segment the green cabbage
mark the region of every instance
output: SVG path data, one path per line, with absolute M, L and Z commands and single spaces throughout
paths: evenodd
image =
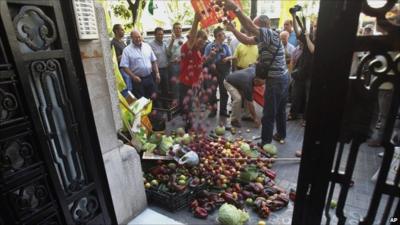
M 218 218 L 219 222 L 223 225 L 243 225 L 249 218 L 249 217 L 248 213 L 238 209 L 234 206 L 230 204 L 226 203 L 220 207 L 220 208 L 218 212 Z
M 277 149 L 275 145 L 271 144 L 266 144 L 263 146 L 263 150 L 266 151 L 269 155 L 274 156 L 277 154 Z
M 149 137 L 148 142 L 158 145 L 159 145 L 162 139 L 163 138 L 158 136 L 161 134 L 156 134 L 154 133 Z
M 247 155 L 245 156 L 248 156 L 254 158 L 258 157 L 259 156 L 259 152 L 258 151 L 253 149 L 253 151 L 251 148 L 249 144 L 244 142 L 240 145 L 240 147 L 241 151 Z
M 162 155 L 167 155 L 167 154 L 170 149 L 170 147 L 172 147 L 174 143 L 174 141 L 172 137 L 163 136 L 160 144 L 159 147 L 161 154 Z
M 249 165 L 240 173 L 240 177 L 239 178 L 242 182 L 246 182 L 248 183 L 254 180 L 258 177 L 259 173 L 256 165 Z
M 150 143 L 149 142 L 145 143 L 142 147 L 143 151 L 148 152 L 153 152 L 157 146 L 156 144 Z
M 182 137 L 177 137 L 174 139 L 174 143 L 177 144 L 181 144 L 182 140 Z

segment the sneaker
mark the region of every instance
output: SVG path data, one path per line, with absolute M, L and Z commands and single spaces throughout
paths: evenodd
M 216 111 L 211 111 L 208 116 L 208 118 L 214 118 L 216 115 Z
M 233 120 L 232 119 L 231 124 L 233 127 L 241 128 L 241 125 L 239 121 L 237 120 Z
M 222 116 L 227 117 L 231 116 L 225 111 L 220 111 L 219 115 Z
M 279 134 L 275 133 L 272 138 L 274 140 L 280 143 L 280 144 L 284 144 L 285 142 L 283 138 L 281 138 Z

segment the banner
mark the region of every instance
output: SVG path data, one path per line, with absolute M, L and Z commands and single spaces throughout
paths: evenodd
M 212 25 L 226 21 L 226 20 L 231 21 L 236 17 L 235 13 L 231 11 L 224 11 L 222 7 L 215 3 L 217 1 L 213 0 L 191 0 L 191 3 L 195 11 L 200 14 L 202 18 L 200 22 L 202 28 L 205 28 Z M 242 9 L 241 5 L 240 0 L 234 0 L 235 3 Z

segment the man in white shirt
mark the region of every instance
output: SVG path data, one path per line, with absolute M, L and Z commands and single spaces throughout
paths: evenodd
M 153 81 L 160 82 L 160 75 L 158 69 L 157 63 L 157 59 L 152 49 L 149 44 L 142 42 L 142 37 L 139 31 L 133 30 L 131 34 L 132 43 L 125 48 L 123 52 L 120 65 L 127 74 L 132 78 L 134 87 L 133 90 L 135 97 L 140 98 L 140 97 L 153 98 L 156 91 L 156 85 Z
M 293 45 L 288 42 L 289 36 L 289 32 L 285 31 L 282 31 L 280 34 L 280 38 L 284 46 L 285 52 L 285 56 L 287 65 L 289 65 L 292 53 L 294 52 L 295 48 Z

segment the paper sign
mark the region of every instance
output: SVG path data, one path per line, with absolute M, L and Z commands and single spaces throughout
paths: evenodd
M 230 11 L 225 11 L 222 7 L 217 4 L 215 0 L 191 0 L 191 3 L 195 11 L 200 14 L 202 18 L 200 22 L 202 28 L 205 28 L 212 25 L 226 21 L 232 21 L 236 16 L 234 12 Z M 234 0 L 237 6 L 241 7 L 241 5 L 240 0 Z

